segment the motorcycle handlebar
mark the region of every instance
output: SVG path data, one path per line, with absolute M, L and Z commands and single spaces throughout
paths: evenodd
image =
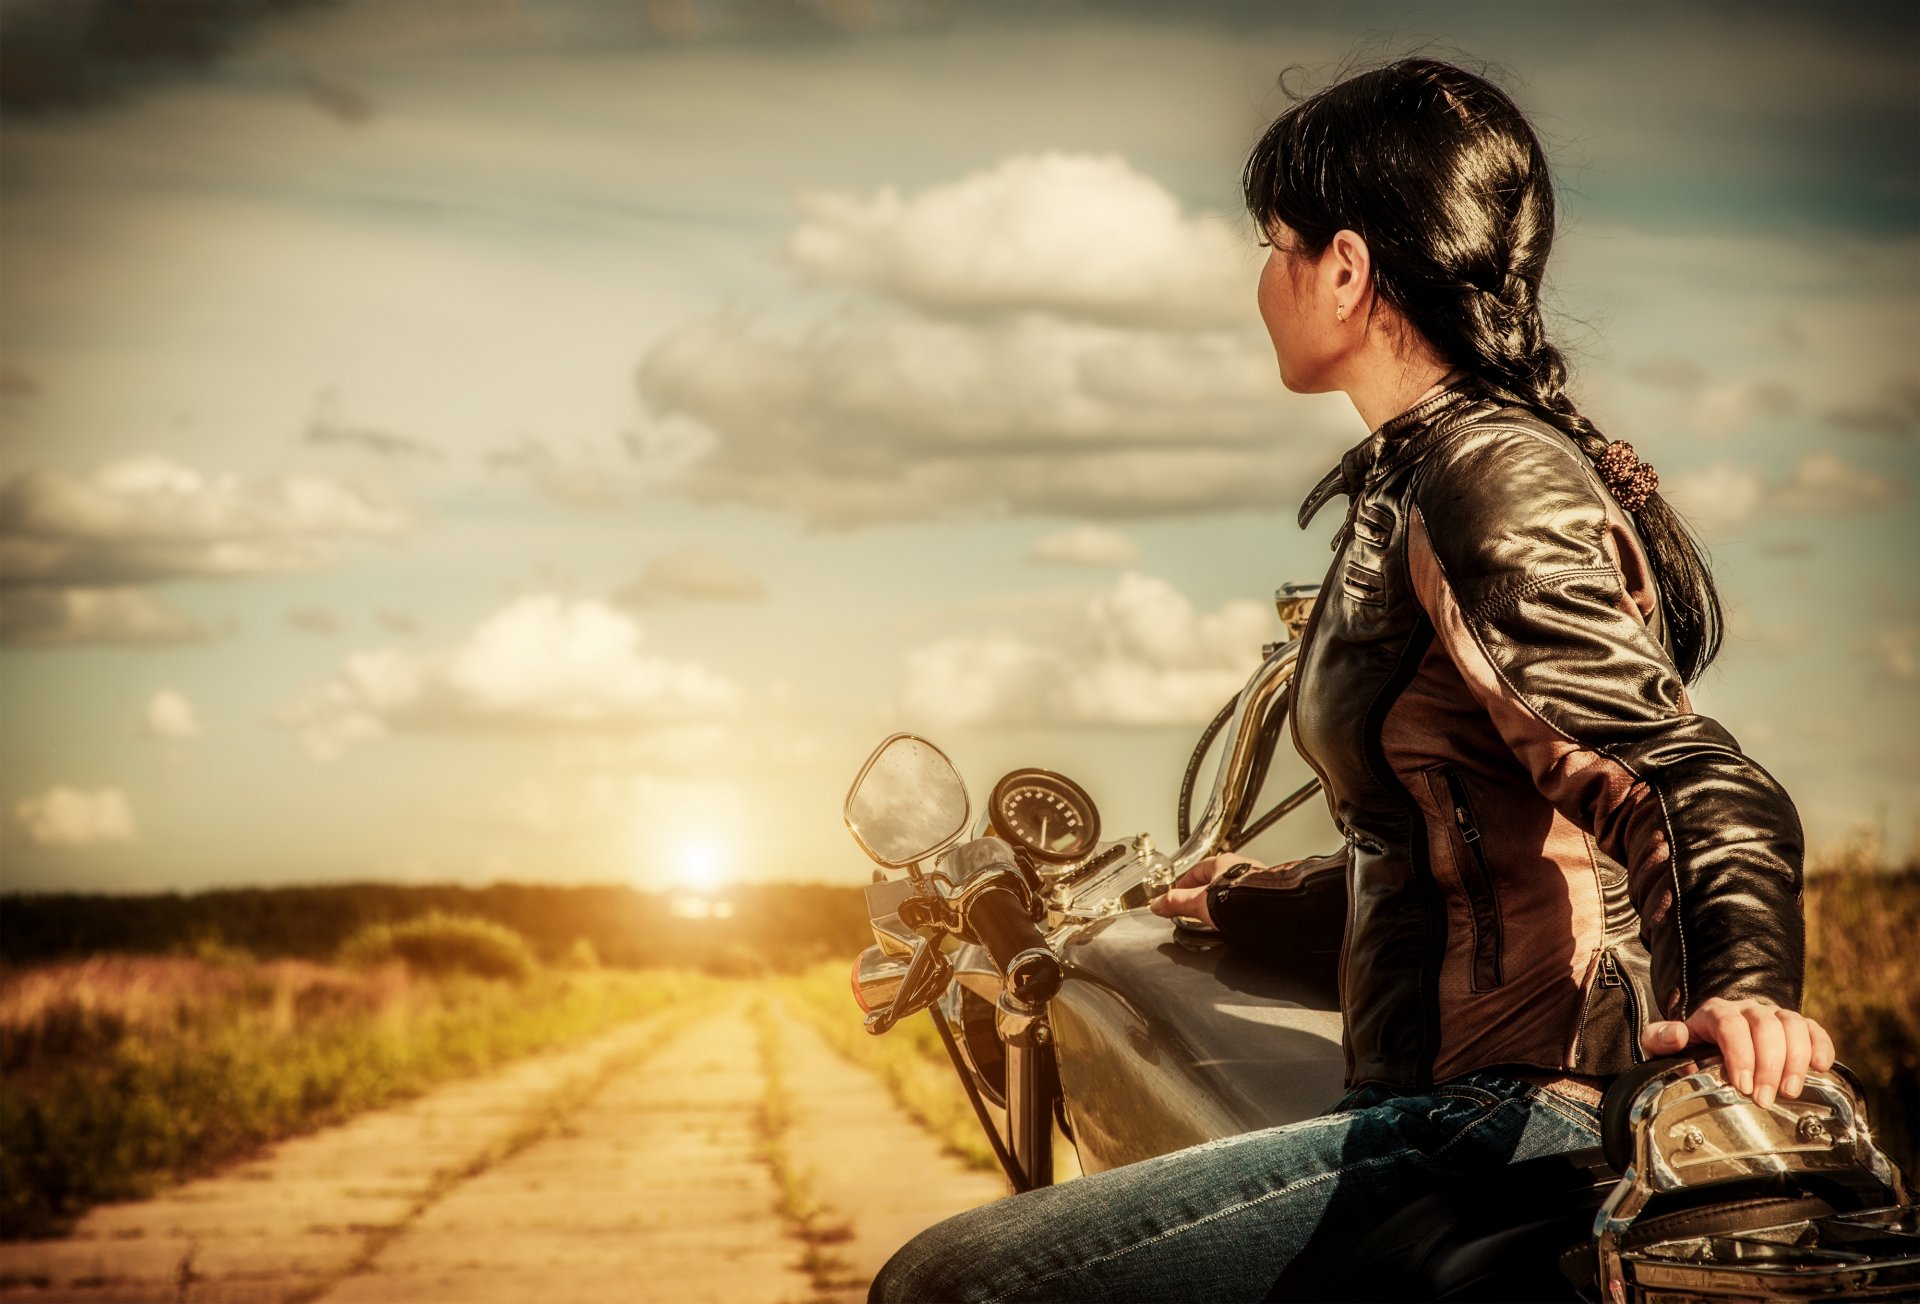
M 995 885 L 982 888 L 974 897 L 968 909 L 968 923 L 1007 982 L 1011 994 L 1030 1005 L 1047 1001 L 1059 990 L 1063 976 L 1060 964 L 1014 889 Z

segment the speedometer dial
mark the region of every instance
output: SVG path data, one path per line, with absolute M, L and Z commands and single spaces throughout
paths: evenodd
M 990 819 L 996 834 L 1022 848 L 1039 861 L 1064 864 L 1084 858 L 1095 848 L 1099 833 L 1099 815 L 1090 797 L 1080 786 L 1060 775 L 1040 769 L 1022 769 L 1004 776 L 996 786 L 991 799 Z

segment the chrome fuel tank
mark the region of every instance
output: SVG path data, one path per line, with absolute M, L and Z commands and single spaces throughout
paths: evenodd
M 1190 935 L 1142 908 L 1094 921 L 1069 936 L 1060 947 L 1068 978 L 1048 1007 L 1065 1107 L 1083 1172 L 1100 1171 L 1215 1139 L 1309 1117 L 1332 1105 L 1343 1093 L 1344 1062 L 1338 1002 L 1327 986 L 1235 954 L 1215 936 Z

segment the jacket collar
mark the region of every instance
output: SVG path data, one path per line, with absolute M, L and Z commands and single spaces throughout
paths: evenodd
M 1303 530 L 1331 497 L 1344 494 L 1357 501 L 1360 492 L 1387 471 L 1410 460 L 1484 406 L 1475 376 L 1467 372 L 1440 392 L 1386 421 L 1343 455 L 1339 463 L 1320 480 L 1301 505 L 1297 521 Z

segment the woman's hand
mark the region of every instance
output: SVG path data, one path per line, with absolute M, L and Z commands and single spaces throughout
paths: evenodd
M 1705 1000 L 1687 1020 L 1654 1022 L 1642 1032 L 1642 1048 L 1651 1056 L 1676 1055 L 1695 1043 L 1717 1047 L 1723 1058 L 1726 1077 L 1763 1107 L 1771 1104 L 1776 1094 L 1797 1098 L 1807 1071 L 1824 1071 L 1833 1065 L 1836 1053 L 1830 1036 L 1818 1023 L 1799 1014 L 1759 1000 L 1729 1000 L 1716 997 Z
M 1246 865 L 1260 867 L 1260 862 L 1249 857 L 1231 853 L 1202 860 L 1185 872 L 1168 891 L 1150 902 L 1151 912 L 1168 917 L 1178 916 L 1196 919 L 1208 927 L 1215 927 L 1210 911 L 1207 888 L 1224 871 Z

